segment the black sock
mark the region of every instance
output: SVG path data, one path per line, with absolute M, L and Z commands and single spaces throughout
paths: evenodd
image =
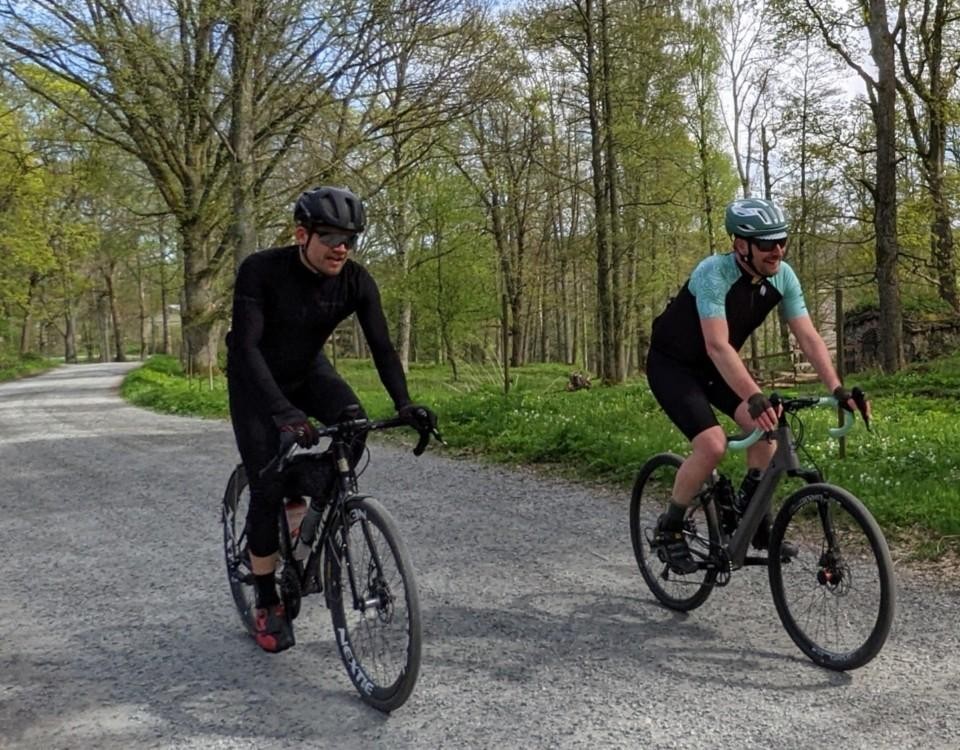
M 275 582 L 275 577 L 273 573 L 262 575 L 254 575 L 254 585 L 256 596 L 256 603 L 258 608 L 265 608 L 273 605 L 279 603 L 279 597 L 277 593 Z
M 687 509 L 686 506 L 678 505 L 675 501 L 671 500 L 668 506 L 665 522 L 665 527 L 672 530 L 678 530 L 683 528 L 684 520 Z

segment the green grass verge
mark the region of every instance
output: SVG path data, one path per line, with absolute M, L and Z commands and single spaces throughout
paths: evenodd
M 34 354 L 28 354 L 22 357 L 18 356 L 0 354 L 0 382 L 10 381 L 23 377 L 40 373 L 55 367 L 58 363 L 42 356 Z
M 685 454 L 686 441 L 661 412 L 642 377 L 620 386 L 568 392 L 563 389 L 570 369 L 562 365 L 532 365 L 515 370 L 509 395 L 503 396 L 501 376 L 494 368 L 464 366 L 457 381 L 452 381 L 449 368 L 413 364 L 409 377 L 411 396 L 437 410 L 445 439 L 453 449 L 479 454 L 497 461 L 544 465 L 562 475 L 615 482 L 627 490 L 638 468 L 652 453 L 667 450 Z M 872 399 L 875 418 L 873 432 L 857 429 L 848 436 L 845 459 L 838 458 L 838 443 L 825 433 L 835 418 L 830 410 L 812 410 L 804 414 L 806 455 L 831 481 L 847 488 L 864 501 L 891 537 L 911 538 L 914 549 L 931 556 L 949 549 L 960 551 L 960 425 L 956 417 L 957 397 L 960 393 L 960 355 L 910 369 L 890 378 L 874 374 L 850 380 L 866 387 Z M 175 359 L 156 356 L 126 378 L 123 391 L 128 400 L 145 407 L 171 413 L 227 418 L 226 389 L 223 378 L 187 380 Z M 340 360 L 338 368 L 373 417 L 388 416 L 392 408 L 373 367 L 366 361 Z M 742 474 L 743 457 L 728 454 L 721 468 L 737 478 Z

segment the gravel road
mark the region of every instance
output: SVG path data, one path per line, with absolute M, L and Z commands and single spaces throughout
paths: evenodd
M 684 616 L 659 607 L 640 578 L 629 541 L 626 493 L 553 479 L 541 473 L 428 454 L 418 459 L 397 443 L 372 442 L 372 461 L 360 487 L 381 499 L 395 516 L 414 559 L 423 610 L 424 648 L 420 681 L 407 705 L 385 717 L 360 701 L 341 666 L 326 611 L 317 597 L 306 600 L 297 630 L 298 647 L 279 655 L 262 654 L 240 628 L 225 579 L 219 527 L 219 499 L 236 455 L 228 423 L 154 414 L 128 405 L 116 395 L 120 379 L 134 364 L 65 366 L 40 376 L 0 385 L 0 547 L 5 553 L 0 598 L 0 747 L 37 750 L 97 748 L 531 748 L 960 748 L 960 595 L 954 587 L 898 571 L 899 608 L 890 639 L 876 661 L 850 674 L 836 674 L 816 667 L 796 648 L 779 623 L 762 569 L 746 569 L 696 611 Z

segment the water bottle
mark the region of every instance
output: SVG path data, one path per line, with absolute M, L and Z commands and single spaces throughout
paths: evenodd
M 295 558 L 301 561 L 305 560 L 308 556 L 323 512 L 324 506 L 323 502 L 316 498 L 312 498 L 301 523 L 297 541 L 293 553 Z
M 741 483 L 736 499 L 735 506 L 738 514 L 742 516 L 745 512 L 754 493 L 758 486 L 763 475 L 763 471 L 755 468 L 750 468 Z
M 726 534 L 731 535 L 735 531 L 739 517 L 735 509 L 736 494 L 732 484 L 727 477 L 720 475 L 714 483 L 714 498 L 717 505 L 722 529 Z

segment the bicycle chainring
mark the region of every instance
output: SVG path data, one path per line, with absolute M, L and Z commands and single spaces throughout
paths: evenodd
M 294 569 L 290 565 L 285 565 L 281 574 L 280 581 L 280 594 L 289 617 L 292 622 L 299 614 L 302 595 L 298 577 Z

